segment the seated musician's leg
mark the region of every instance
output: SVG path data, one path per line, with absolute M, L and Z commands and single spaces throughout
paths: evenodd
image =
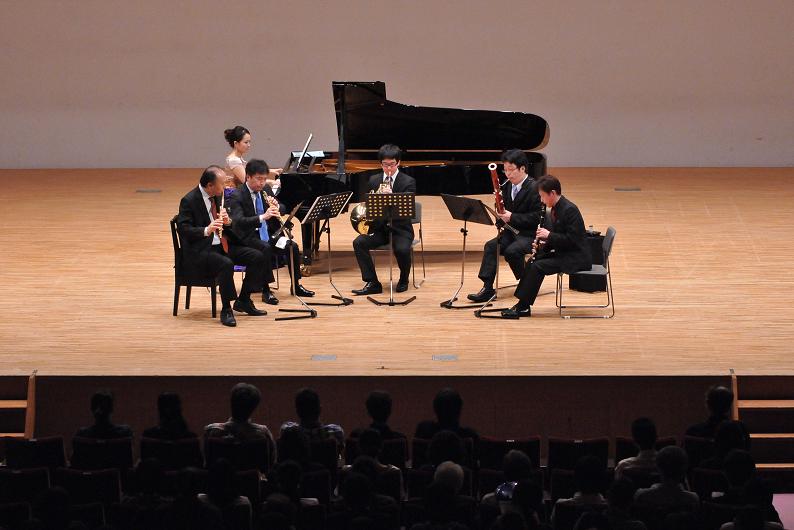
M 304 264 L 308 265 L 312 263 L 312 255 L 314 243 L 314 239 L 315 223 L 302 223 L 301 225 L 302 247 L 303 245 L 302 259 Z
M 373 260 L 370 254 L 370 250 L 381 246 L 388 243 L 388 238 L 385 231 L 377 231 L 370 235 L 360 235 L 354 239 L 353 244 L 354 251 L 361 273 L 362 279 L 366 284 L 363 289 L 353 290 L 353 294 L 376 294 L 382 292 L 382 287 L 378 279 Z
M 479 279 L 483 282 L 483 286 L 479 292 L 468 294 L 467 298 L 475 302 L 485 302 L 494 295 L 494 284 L 498 263 L 496 254 L 497 244 L 497 238 L 493 238 L 484 245 L 483 255 L 480 269 L 478 275 Z
M 411 248 L 413 237 L 395 233 L 393 243 L 394 253 L 400 272 L 397 292 L 401 292 L 407 289 L 410 277 L 411 265 Z
M 292 270 L 289 271 L 292 278 L 293 274 L 295 279 L 296 293 L 297 295 L 303 297 L 311 297 L 315 295 L 315 293 L 303 287 L 300 282 L 301 278 L 300 265 L 300 249 L 298 244 L 294 241 L 289 241 L 284 249 L 278 249 L 279 254 L 287 256 L 288 263 L 292 261 Z M 290 259 L 288 252 L 291 252 L 292 256 Z
M 519 300 L 517 304 L 510 309 L 502 312 L 503 316 L 515 317 L 526 316 L 530 316 L 530 309 L 535 301 L 545 276 L 555 274 L 561 270 L 560 266 L 557 260 L 553 258 L 535 260 L 530 266 L 526 268 L 515 292 L 515 296 Z
M 533 240 L 529 238 L 520 236 L 516 236 L 514 241 L 505 247 L 503 254 L 513 273 L 516 280 L 520 279 L 523 275 L 525 267 L 525 258 L 526 254 L 531 253 L 532 245 Z

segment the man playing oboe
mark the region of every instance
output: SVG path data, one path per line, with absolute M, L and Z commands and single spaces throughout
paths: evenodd
M 542 207 L 537 191 L 535 181 L 526 173 L 530 163 L 525 153 L 518 149 L 510 149 L 502 154 L 503 169 L 507 180 L 501 187 L 505 208 L 504 214 L 499 214 L 500 221 L 508 224 L 517 230 L 518 234 L 506 229 L 502 231 L 499 242 L 500 251 L 509 265 L 516 279 L 520 278 L 524 271 L 524 258 L 531 250 Z M 477 302 L 485 302 L 494 295 L 494 282 L 498 265 L 496 253 L 497 239 L 493 238 L 486 243 L 478 277 L 482 280 L 483 286 L 479 293 L 468 294 L 468 299 Z
M 520 300 L 513 307 L 502 311 L 502 318 L 531 317 L 531 309 L 545 276 L 562 272 L 569 274 L 579 271 L 590 269 L 592 262 L 591 253 L 587 244 L 584 221 L 578 207 L 561 194 L 561 185 L 558 179 L 550 174 L 540 178 L 537 184 L 540 200 L 551 209 L 548 221 L 544 224 L 552 228 L 538 227 L 536 233 L 539 244 L 543 241 L 543 246 L 537 250 L 536 259 L 525 270 L 514 295 Z

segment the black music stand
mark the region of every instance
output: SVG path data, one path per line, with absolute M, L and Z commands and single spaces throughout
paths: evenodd
M 291 283 L 291 292 L 305 309 L 286 309 L 280 308 L 278 312 L 297 313 L 297 315 L 293 316 L 276 317 L 274 320 L 278 321 L 283 320 L 290 320 L 312 318 L 317 318 L 317 311 L 307 305 L 297 293 L 297 278 L 295 273 L 294 260 L 294 254 L 291 248 L 288 248 Z M 291 244 L 294 240 L 291 230 L 285 223 L 281 228 Z M 297 210 L 297 206 L 293 212 Z
M 366 206 L 367 218 L 370 222 L 378 220 L 386 220 L 388 229 L 390 266 L 389 289 L 390 293 L 389 300 L 385 302 L 377 300 L 370 296 L 366 297 L 369 301 L 377 305 L 406 305 L 415 300 L 415 295 L 403 301 L 398 302 L 393 299 L 393 262 L 394 258 L 393 245 L 392 224 L 394 219 L 410 219 L 414 217 L 416 210 L 415 192 L 404 192 L 402 193 L 371 193 L 366 195 Z
M 446 194 L 440 194 L 451 215 L 455 219 L 463 221 L 463 227 L 459 230 L 463 235 L 461 269 L 461 278 L 459 286 L 453 295 L 447 300 L 440 303 L 441 307 L 449 309 L 463 309 L 477 307 L 481 307 L 481 304 L 453 305 L 464 284 L 465 275 L 466 243 L 468 233 L 467 224 L 469 221 L 480 224 L 489 225 L 495 225 L 486 210 L 486 206 L 481 200 Z
M 327 234 L 328 244 L 328 275 L 329 283 L 337 294 L 330 297 L 339 301 L 341 302 L 312 302 L 308 305 L 333 306 L 345 306 L 353 304 L 353 300 L 349 298 L 344 297 L 335 285 L 332 278 L 332 263 L 330 219 L 337 217 L 348 203 L 353 194 L 349 191 L 320 196 L 316 198 L 313 204 L 302 221 L 304 223 L 311 223 L 321 220 L 325 221 L 319 231 L 320 235 L 323 231 Z

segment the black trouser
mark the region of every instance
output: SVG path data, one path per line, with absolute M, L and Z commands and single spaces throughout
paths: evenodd
M 533 305 L 545 276 L 559 273 L 562 270 L 558 259 L 554 258 L 545 258 L 534 261 L 525 271 L 514 293 L 519 300 L 528 305 Z
M 353 242 L 354 251 L 360 268 L 363 281 L 368 282 L 377 282 L 378 279 L 373 260 L 369 250 L 389 244 L 388 232 L 384 230 L 376 230 L 372 235 L 359 235 Z M 396 232 L 393 237 L 394 254 L 400 271 L 400 282 L 407 282 L 410 276 L 411 264 L 411 250 L 413 239 L 410 234 Z
M 235 245 L 231 245 L 229 249 L 229 256 L 234 264 L 246 266 L 246 272 L 240 292 L 240 298 L 245 299 L 249 298 L 251 293 L 262 291 L 264 279 L 270 267 L 271 259 L 269 251 L 265 252 L 259 249 L 245 246 Z
M 221 245 L 214 245 L 210 249 L 206 257 L 205 265 L 206 269 L 203 272 L 211 276 L 215 276 L 218 284 L 223 308 L 228 308 L 233 300 L 237 300 L 237 293 L 233 278 L 234 268 L 234 262 L 223 251 Z
M 521 278 L 524 272 L 525 264 L 524 259 L 525 255 L 531 252 L 533 239 L 520 235 L 516 235 L 509 231 L 505 230 L 500 237 L 500 253 L 504 256 L 512 271 L 516 279 Z M 492 287 L 494 282 L 497 266 L 498 266 L 496 253 L 497 239 L 493 238 L 485 244 L 483 257 L 478 277 L 482 280 L 486 287 Z

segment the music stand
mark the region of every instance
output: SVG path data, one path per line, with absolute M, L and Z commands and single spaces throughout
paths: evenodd
M 440 303 L 441 307 L 449 309 L 462 309 L 476 307 L 480 307 L 480 304 L 453 305 L 464 284 L 465 275 L 466 243 L 468 233 L 467 224 L 469 221 L 480 224 L 489 225 L 493 225 L 494 223 L 486 211 L 486 207 L 482 201 L 475 199 L 446 194 L 440 194 L 451 215 L 455 219 L 463 221 L 463 227 L 459 230 L 463 235 L 461 269 L 461 277 L 459 286 L 452 296 L 447 300 Z
M 371 193 L 366 195 L 366 209 L 368 221 L 386 220 L 388 229 L 390 266 L 389 289 L 390 293 L 389 300 L 385 302 L 377 300 L 370 296 L 366 297 L 369 301 L 377 305 L 406 305 L 415 300 L 415 295 L 403 301 L 396 302 L 393 297 L 393 265 L 394 255 L 392 225 L 394 219 L 410 219 L 414 217 L 416 209 L 415 193 L 411 192 L 401 193 Z
M 327 235 L 328 245 L 328 273 L 329 283 L 337 294 L 330 297 L 341 301 L 339 303 L 331 302 L 312 302 L 308 305 L 335 306 L 345 306 L 353 304 L 353 300 L 349 298 L 344 297 L 335 285 L 332 278 L 331 228 L 330 227 L 330 219 L 337 217 L 341 211 L 345 208 L 353 194 L 349 191 L 320 196 L 316 198 L 313 204 L 303 219 L 302 223 L 311 223 L 321 220 L 325 221 L 319 231 L 320 235 L 324 230 Z
M 290 320 L 310 318 L 317 318 L 317 311 L 307 305 L 297 293 L 297 274 L 295 274 L 294 254 L 292 248 L 288 248 L 291 283 L 291 292 L 305 309 L 286 309 L 280 308 L 278 312 L 298 313 L 299 315 L 294 316 L 276 317 L 274 320 L 278 321 L 283 320 Z M 294 239 L 291 230 L 285 223 L 281 228 L 291 244 L 287 245 L 292 246 Z M 298 207 L 293 209 L 294 214 Z

